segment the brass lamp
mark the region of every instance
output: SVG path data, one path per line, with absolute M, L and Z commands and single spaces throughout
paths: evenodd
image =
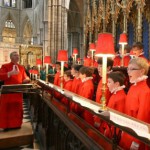
M 68 61 L 68 54 L 67 50 L 59 50 L 58 53 L 57 61 L 61 62 L 61 83 L 60 87 L 63 88 L 63 83 L 64 69 L 64 63 Z
M 75 65 L 76 63 L 78 53 L 78 49 L 76 48 L 73 49 L 74 61 Z
M 106 84 L 107 68 L 107 58 L 109 57 L 113 57 L 115 55 L 114 46 L 114 42 L 113 35 L 110 33 L 100 33 L 98 36 L 98 40 L 97 42 L 95 56 L 100 57 L 102 57 L 102 96 L 101 100 L 102 104 L 102 108 L 100 109 L 105 110 L 106 110 L 106 99 L 105 94 L 106 90 L 106 86 L 107 82 Z
M 94 59 L 94 53 L 96 49 L 96 47 L 95 43 L 90 43 L 89 48 L 90 52 L 91 50 L 92 56 L 92 65 L 93 67 Z

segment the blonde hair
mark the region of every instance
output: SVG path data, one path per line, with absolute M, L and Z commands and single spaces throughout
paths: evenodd
M 140 69 L 144 69 L 145 70 L 144 75 L 147 75 L 149 70 L 149 65 L 146 59 L 139 57 L 135 58 L 134 58 L 130 60 L 129 64 L 136 64 Z

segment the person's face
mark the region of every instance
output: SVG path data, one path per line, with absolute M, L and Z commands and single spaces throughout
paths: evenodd
M 56 71 L 59 71 L 61 67 L 60 66 L 59 64 L 56 64 Z
M 76 71 L 72 66 L 71 73 L 74 77 Z
M 100 77 L 102 77 L 102 64 L 98 64 L 98 72 Z M 109 65 L 107 68 L 107 72 L 108 72 L 112 69 L 111 68 Z
M 133 47 L 135 48 L 132 48 L 133 54 L 138 57 L 143 51 L 143 49 L 138 49 L 137 47 Z
M 98 72 L 100 77 L 102 77 L 102 65 L 100 64 L 98 64 Z
M 82 81 L 86 76 L 87 75 L 80 73 L 79 73 L 79 77 Z
M 108 78 L 107 85 L 109 89 L 109 91 L 113 91 L 113 89 L 117 87 L 118 83 L 117 85 L 118 82 L 114 82 L 111 78 Z
M 19 54 L 18 53 L 14 53 L 10 56 L 12 57 L 10 58 L 12 62 L 17 63 L 19 60 Z
M 137 64 L 129 64 L 127 70 L 130 82 L 136 81 L 135 80 L 143 75 L 144 75 L 143 70 L 142 68 L 141 70 Z
M 65 73 L 64 75 L 64 80 L 67 81 L 69 80 L 69 78 Z

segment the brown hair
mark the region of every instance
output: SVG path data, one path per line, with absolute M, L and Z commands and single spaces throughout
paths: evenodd
M 89 67 L 84 66 L 82 67 L 81 67 L 79 71 L 81 74 L 85 74 L 87 78 L 88 77 L 91 77 L 92 75 L 92 69 Z
M 72 74 L 71 76 L 71 71 L 69 70 L 68 70 L 63 73 L 67 75 L 68 78 L 69 76 L 72 80 L 73 78 Z
M 136 46 L 139 50 L 142 49 L 143 49 L 143 44 L 141 42 L 137 42 L 133 44 L 132 48 L 136 48 Z
M 123 73 L 119 71 L 115 71 L 117 72 L 110 72 L 112 73 L 108 74 L 108 78 L 110 78 L 115 82 L 119 82 L 120 86 L 124 85 L 125 79 L 125 77 Z

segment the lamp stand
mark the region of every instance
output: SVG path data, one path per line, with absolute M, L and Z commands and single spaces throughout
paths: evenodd
M 124 49 L 125 45 L 124 44 L 120 44 L 122 45 L 122 49 L 121 54 L 122 55 L 121 64 L 122 68 L 124 65 Z
M 102 59 L 102 96 L 101 100 L 102 106 L 102 110 L 106 110 L 106 99 L 105 95 L 106 91 L 106 86 L 107 82 L 106 84 L 107 69 L 107 56 L 104 55 Z
M 64 70 L 64 61 L 61 61 L 61 81 L 60 86 L 62 90 L 63 88 L 63 82 Z
M 74 64 L 76 64 L 77 54 L 74 54 Z
M 100 109 L 105 110 L 107 110 L 106 103 L 106 99 L 105 95 L 106 91 L 106 83 L 104 84 L 102 84 L 102 90 L 101 88 L 102 92 L 102 95 L 101 100 L 102 108 Z
M 94 64 L 94 51 L 92 49 L 91 54 L 92 52 L 92 68 Z

